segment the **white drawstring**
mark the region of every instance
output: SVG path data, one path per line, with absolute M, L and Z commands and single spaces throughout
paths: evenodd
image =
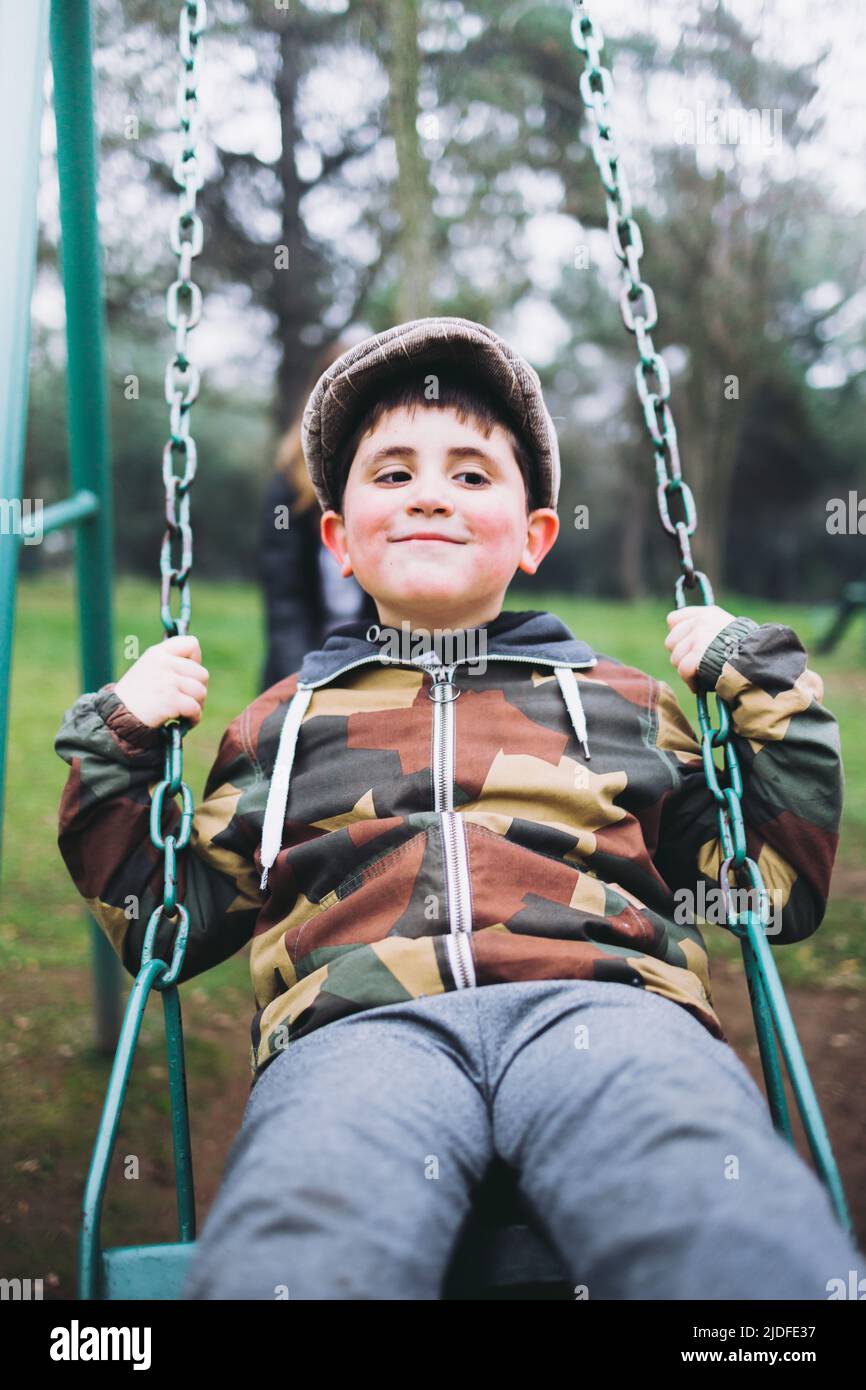
M 571 667 L 563 666 L 557 666 L 555 670 L 576 735 L 583 748 L 586 758 L 590 761 L 590 756 L 586 721 L 576 675 Z
M 291 773 L 300 726 L 313 693 L 312 688 L 299 688 L 292 699 L 283 724 L 268 796 L 264 820 L 261 853 L 263 872 L 260 885 L 262 892 L 266 888 L 269 870 L 281 849 Z

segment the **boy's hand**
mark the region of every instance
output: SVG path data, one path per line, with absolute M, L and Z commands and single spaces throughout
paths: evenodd
M 681 608 L 668 613 L 666 620 L 670 629 L 664 645 L 671 650 L 671 662 L 691 691 L 697 691 L 696 673 L 704 654 L 716 635 L 736 617 L 717 605 L 700 605 Z
M 166 639 L 148 648 L 115 686 L 114 692 L 135 717 L 151 728 L 160 727 L 172 718 L 186 717 L 194 725 L 200 721 L 210 673 L 200 663 L 201 651 L 198 639 L 188 634 Z

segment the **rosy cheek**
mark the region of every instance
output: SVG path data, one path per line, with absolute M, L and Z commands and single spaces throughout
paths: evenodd
M 511 517 L 501 515 L 497 517 L 486 518 L 474 527 L 475 538 L 491 556 L 509 554 L 520 544 L 522 537 L 517 525 Z
M 356 501 L 351 510 L 351 517 L 347 530 L 347 538 L 350 552 L 362 553 L 366 556 L 372 556 L 386 548 L 383 539 L 386 529 L 385 523 L 386 519 L 381 506 L 376 506 L 373 498 L 362 502 Z

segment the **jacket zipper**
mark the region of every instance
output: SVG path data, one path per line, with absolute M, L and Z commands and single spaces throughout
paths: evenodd
M 447 944 L 449 961 L 459 989 L 475 986 L 475 972 L 470 939 L 472 930 L 471 891 L 465 823 L 453 807 L 455 728 L 454 704 L 461 691 L 452 683 L 457 662 L 448 666 L 440 663 L 424 663 L 433 680 L 427 694 L 434 704 L 433 755 L 434 809 L 440 813 L 450 928 Z
M 434 704 L 433 753 L 434 809 L 440 813 L 450 928 L 446 946 L 453 975 L 459 988 L 474 987 L 476 979 L 470 939 L 472 930 L 471 891 L 465 821 L 453 808 L 455 726 L 454 703 L 461 692 L 453 683 L 454 672 L 459 664 L 473 664 L 478 658 L 463 658 L 447 666 L 443 662 L 424 659 L 436 653 L 427 653 L 408 663 L 398 660 L 387 664 L 412 666 L 430 672 L 432 683 L 427 694 Z M 585 662 L 568 662 L 537 656 L 529 657 L 487 653 L 484 660 L 502 660 L 534 665 L 569 666 L 578 669 L 590 669 L 598 663 L 594 656 Z M 372 661 L 383 661 L 380 655 L 359 659 L 306 688 L 313 688 L 326 684 L 348 670 Z

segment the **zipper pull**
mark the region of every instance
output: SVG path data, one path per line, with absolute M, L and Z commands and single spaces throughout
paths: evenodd
M 455 701 L 462 692 L 453 683 L 453 676 L 457 664 L 447 667 L 439 661 L 434 667 L 432 662 L 426 665 L 430 673 L 432 682 L 428 690 L 428 696 L 433 702 L 446 703 Z

